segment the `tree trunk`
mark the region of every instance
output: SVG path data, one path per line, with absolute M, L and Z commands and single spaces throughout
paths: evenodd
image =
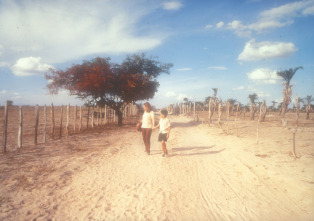
M 116 110 L 116 112 L 118 119 L 118 125 L 119 127 L 122 126 L 123 118 L 123 112 L 120 110 Z
M 309 117 L 311 109 L 311 105 L 312 104 L 308 103 L 306 109 L 306 119 L 309 120 L 310 119 L 310 115 Z

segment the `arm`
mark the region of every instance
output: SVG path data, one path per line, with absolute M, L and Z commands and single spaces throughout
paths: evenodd
M 158 122 L 157 126 L 153 127 L 153 129 L 155 129 L 159 127 L 160 125 Z
M 152 129 L 154 129 L 155 124 L 154 113 L 152 111 Z
M 171 129 L 171 126 L 169 126 L 168 129 L 167 138 L 169 138 Z

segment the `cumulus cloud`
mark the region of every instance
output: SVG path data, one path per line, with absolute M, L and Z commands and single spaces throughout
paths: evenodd
M 240 20 L 235 20 L 227 24 L 226 28 L 234 31 L 238 36 L 243 37 L 251 37 L 252 32 L 260 33 L 267 30 L 278 28 L 290 25 L 294 22 L 294 17 L 312 15 L 314 14 L 314 0 L 305 0 L 301 1 L 289 3 L 263 11 L 258 15 L 258 20 L 250 24 L 243 24 Z
M 302 11 L 303 16 L 304 15 L 314 15 L 314 6 L 306 8 Z
M 254 40 L 250 40 L 252 41 L 247 42 L 242 52 L 238 55 L 238 60 L 247 61 L 254 61 L 266 59 L 287 57 L 293 54 L 297 49 L 293 43 L 277 42 L 263 41 L 265 42 L 257 42 L 257 44 Z
M 179 71 L 189 71 L 193 69 L 191 68 L 179 68 L 175 70 Z
M 222 28 L 224 26 L 224 22 L 222 21 L 221 21 L 217 23 L 216 26 L 218 28 Z
M 208 69 L 220 71 L 228 70 L 229 69 L 223 66 L 210 66 L 212 67 L 208 67 Z
M 256 83 L 269 84 L 276 84 L 280 78 L 277 74 L 276 75 L 277 71 L 265 68 L 258 68 L 260 69 L 256 69 L 249 73 L 247 75 L 249 79 L 255 81 Z
M 185 98 L 192 99 L 192 97 L 185 94 L 179 93 L 181 94 L 177 95 L 176 99 L 179 101 L 183 101 L 184 99 Z
M 0 30 L 7 30 L 1 33 L 0 38 L 0 42 L 6 42 L 6 57 L 11 57 L 11 60 L 15 60 L 21 57 L 29 57 L 27 56 L 41 57 L 50 63 L 65 62 L 74 59 L 79 59 L 84 56 L 100 53 L 131 53 L 148 50 L 156 47 L 161 44 L 165 35 L 158 30 L 158 34 L 154 27 L 141 27 L 138 22 L 146 15 L 151 12 L 153 7 L 136 0 L 131 2 L 121 0 L 111 1 L 78 1 L 74 0 L 64 1 L 35 1 L 35 0 L 23 1 L 22 5 L 18 0 L 1 2 L 0 25 Z
M 209 24 L 205 26 L 205 29 L 209 29 L 213 27 L 214 26 Z
M 177 10 L 181 8 L 183 6 L 181 2 L 177 1 L 171 1 L 163 3 L 163 8 L 166 10 Z
M 4 67 L 9 66 L 9 63 L 8 62 L 4 62 L 0 61 L 0 67 Z
M 244 90 L 246 88 L 244 86 L 240 86 L 238 87 L 231 89 L 233 90 Z
M 6 94 L 8 92 L 6 90 L 2 90 L 1 89 L 0 94 Z
M 176 97 L 176 93 L 172 91 L 168 91 L 165 95 L 167 97 Z
M 268 97 L 272 96 L 270 95 L 272 94 L 263 91 L 259 89 L 254 88 L 254 87 L 249 85 L 247 89 L 247 91 L 251 93 L 255 93 L 257 94 L 259 98 Z
M 16 63 L 16 64 L 11 67 L 11 69 L 16 76 L 25 76 L 38 75 L 42 74 L 47 71 L 51 68 L 53 68 L 53 66 L 46 64 L 42 64 L 41 62 L 41 58 L 39 57 L 27 57 L 25 58 L 20 58 Z

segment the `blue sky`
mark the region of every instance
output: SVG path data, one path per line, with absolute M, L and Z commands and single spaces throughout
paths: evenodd
M 174 64 L 170 75 L 161 75 L 158 79 L 160 83 L 159 89 L 151 103 L 159 108 L 171 103 L 180 102 L 186 97 L 193 101 L 202 101 L 213 94 L 212 88 L 218 88 L 218 97 L 224 100 L 233 98 L 247 105 L 249 93 L 257 93 L 260 100 L 281 102 L 282 96 L 282 81 L 276 76 L 275 72 L 303 65 L 304 69 L 297 72 L 292 81 L 293 87 L 293 98 L 297 94 L 301 97 L 314 94 L 314 0 L 293 1 L 275 0 L 232 0 L 227 1 L 177 0 L 136 0 L 128 1 L 120 0 L 94 1 L 72 0 L 43 1 L 27 0 L 23 1 L 13 0 L 1 0 L 0 5 L 0 104 L 7 100 L 13 100 L 15 104 L 31 105 L 38 104 L 80 104 L 81 102 L 64 91 L 54 96 L 48 94 L 44 73 L 50 68 L 63 69 L 98 56 L 111 57 L 113 62 L 120 62 L 129 54 L 144 52 L 149 56 L 158 56 L 160 61 Z

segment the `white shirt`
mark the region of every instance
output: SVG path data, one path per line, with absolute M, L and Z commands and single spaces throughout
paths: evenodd
M 168 128 L 171 126 L 170 121 L 168 118 L 160 118 L 159 124 L 160 126 L 160 133 L 168 133 Z
M 153 111 L 149 112 L 147 112 L 145 111 L 143 115 L 142 124 L 142 128 L 151 128 L 155 125 L 153 125 L 154 113 Z

